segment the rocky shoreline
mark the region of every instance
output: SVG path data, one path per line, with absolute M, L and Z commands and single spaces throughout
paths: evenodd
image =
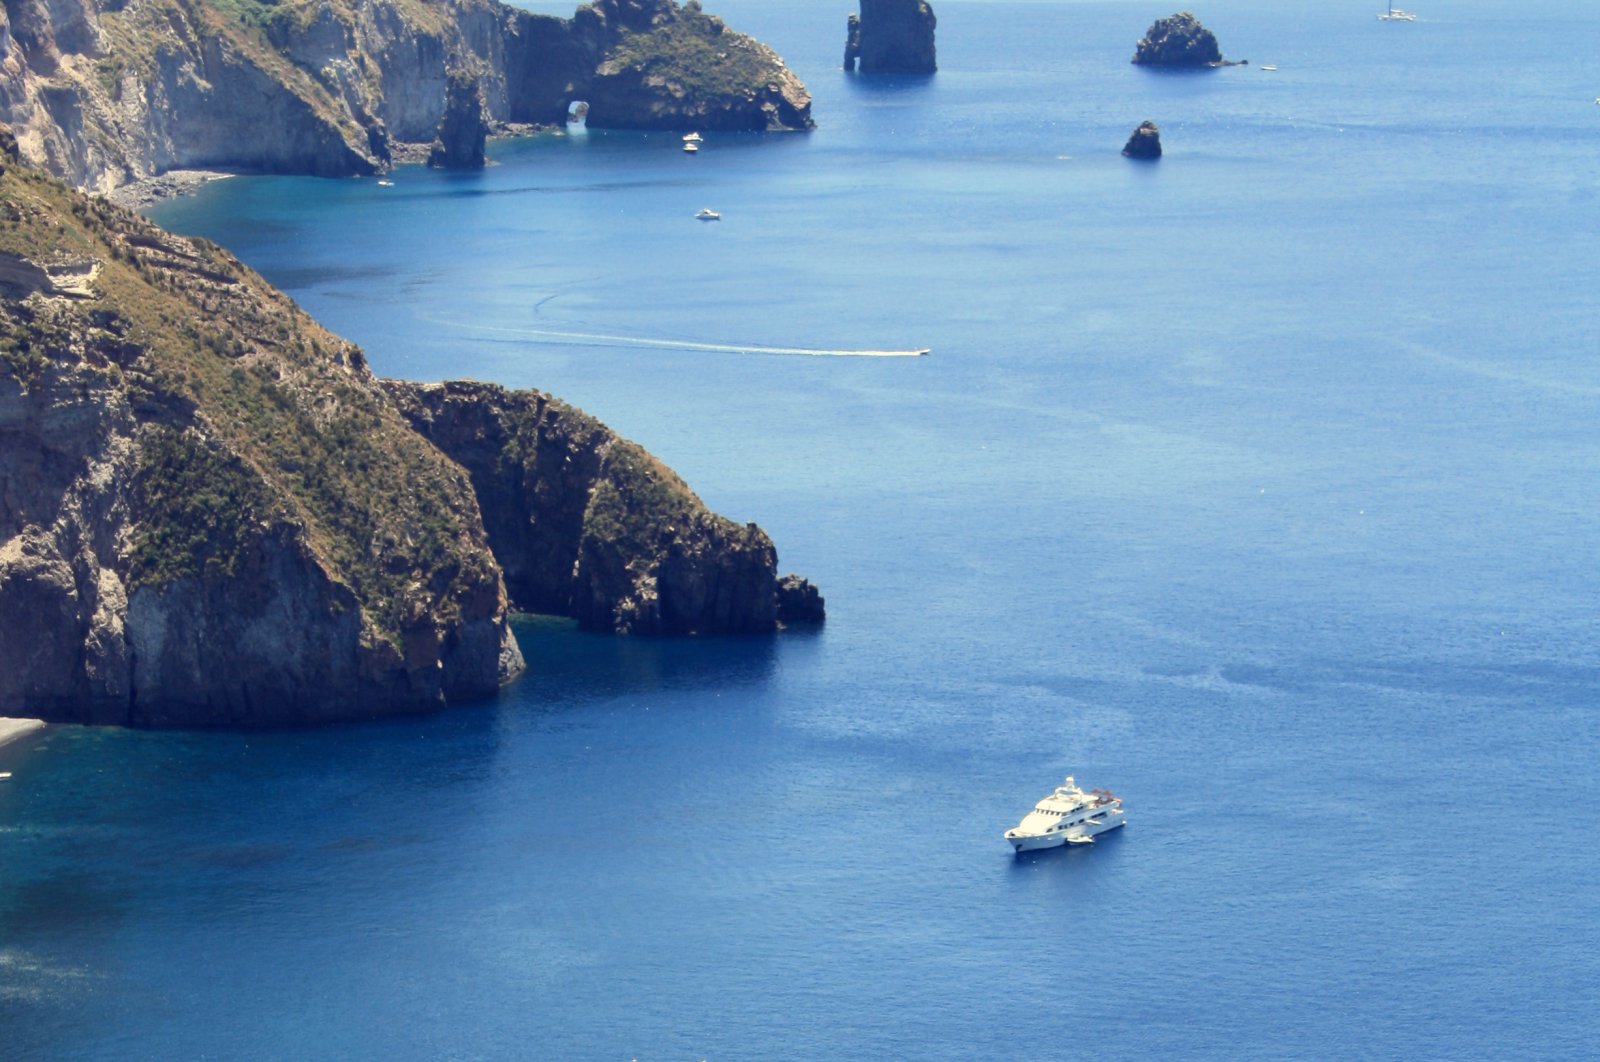
M 104 198 L 126 209 L 139 210 L 191 194 L 210 182 L 243 175 L 239 172 L 204 169 L 174 169 L 158 175 L 129 182 L 106 193 Z M 536 123 L 505 123 L 489 135 L 490 143 L 534 136 L 560 133 L 559 127 Z M 391 142 L 390 149 L 392 165 L 426 164 L 431 147 L 429 142 Z

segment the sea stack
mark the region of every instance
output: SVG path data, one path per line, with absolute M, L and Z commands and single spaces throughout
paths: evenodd
M 486 160 L 485 149 L 488 129 L 481 90 L 476 77 L 458 69 L 447 77 L 445 106 L 428 159 L 429 167 L 452 169 L 483 169 Z
M 1204 27 L 1192 13 L 1185 11 L 1155 21 L 1137 45 L 1132 63 L 1142 65 L 1172 67 L 1211 67 L 1225 65 L 1216 37 L 1212 32 Z
M 1152 122 L 1147 120 L 1141 123 L 1133 132 L 1122 151 L 1123 156 L 1136 159 L 1160 159 L 1162 152 L 1158 127 Z
M 861 16 L 851 16 L 847 28 L 847 41 L 844 65 L 846 70 L 855 70 L 858 59 L 861 73 L 931 74 L 936 71 L 935 29 L 936 18 L 930 4 L 923 0 L 860 0 Z

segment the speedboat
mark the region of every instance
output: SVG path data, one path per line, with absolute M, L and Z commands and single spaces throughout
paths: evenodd
M 720 214 L 709 208 L 703 208 L 694 215 L 695 218 L 705 221 L 720 220 Z
M 1268 72 L 1274 72 L 1278 70 L 1278 66 L 1270 64 L 1266 64 L 1259 67 L 1260 70 Z
M 1039 801 L 1017 826 L 1005 832 L 1004 836 L 1016 853 L 1052 847 L 1092 844 L 1096 835 L 1123 826 L 1126 822 L 1120 799 L 1106 789 L 1082 790 L 1070 774 L 1063 784 Z
M 393 181 L 386 178 L 382 178 L 377 181 L 377 185 L 381 187 L 392 187 L 394 183 Z

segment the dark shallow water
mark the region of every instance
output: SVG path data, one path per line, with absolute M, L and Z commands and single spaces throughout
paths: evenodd
M 380 373 L 426 379 L 466 375 L 561 393 L 663 456 L 719 511 L 760 522 L 829 599 L 827 629 L 770 640 L 616 641 L 539 623 L 521 631 L 534 671 L 494 703 L 378 726 L 248 736 L 61 730 L 1 753 L 0 992 L 0 1056 L 47 1057 L 971 1058 L 976 1057 L 1585 1057 L 1597 1037 L 1600 610 L 1600 344 L 1595 341 L 1600 117 L 1592 63 L 1600 22 L 1587 4 L 1432 3 L 1416 24 L 1384 25 L 1364 6 L 1220 2 L 1199 13 L 1248 68 L 1163 77 L 1125 62 L 1155 10 L 1134 3 L 939 3 L 941 73 L 931 81 L 862 82 L 835 72 L 845 9 L 745 0 L 716 8 L 778 48 L 814 91 L 819 129 L 811 136 L 714 138 L 692 159 L 669 137 L 618 134 L 497 145 L 498 167 L 465 177 L 402 169 L 389 189 L 371 182 L 238 178 L 156 212 L 166 225 L 219 239 L 366 350 Z M 1124 795 L 1132 825 L 1092 848 L 1013 860 L 998 835 L 1066 772 Z M 742 353 L 693 346 L 935 350 L 925 360 Z M 1116 153 L 1143 118 L 1160 123 L 1168 157 L 1152 167 Z

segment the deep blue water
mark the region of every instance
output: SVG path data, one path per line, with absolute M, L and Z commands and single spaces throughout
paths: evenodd
M 495 168 L 464 177 L 403 168 L 390 189 L 372 182 L 237 178 L 154 212 L 168 226 L 217 238 L 366 350 L 380 373 L 424 379 L 469 376 L 558 392 L 663 456 L 720 512 L 760 522 L 829 599 L 828 627 L 769 640 L 627 641 L 531 621 L 520 633 L 533 670 L 494 703 L 389 725 L 256 735 L 59 730 L 1 753 L 0 966 L 0 1056 L 26 1058 L 1577 1058 L 1600 1042 L 1600 790 L 1600 271 L 1593 243 L 1600 226 L 1600 17 L 1588 3 L 1417 0 L 1418 23 L 1379 24 L 1375 4 L 1219 0 L 1197 11 L 1244 67 L 1197 75 L 1152 74 L 1126 61 L 1161 4 L 938 1 L 940 74 L 930 81 L 867 82 L 836 71 L 848 5 L 718 0 L 713 9 L 776 46 L 815 94 L 813 135 L 712 138 L 690 159 L 672 137 L 601 133 L 494 145 Z M 1124 795 L 1132 825 L 1087 850 L 1013 859 L 999 835 L 1066 772 Z M 673 345 L 934 350 L 927 359 L 758 354 Z M 1159 122 L 1168 155 L 1153 166 L 1117 154 L 1143 118 Z

